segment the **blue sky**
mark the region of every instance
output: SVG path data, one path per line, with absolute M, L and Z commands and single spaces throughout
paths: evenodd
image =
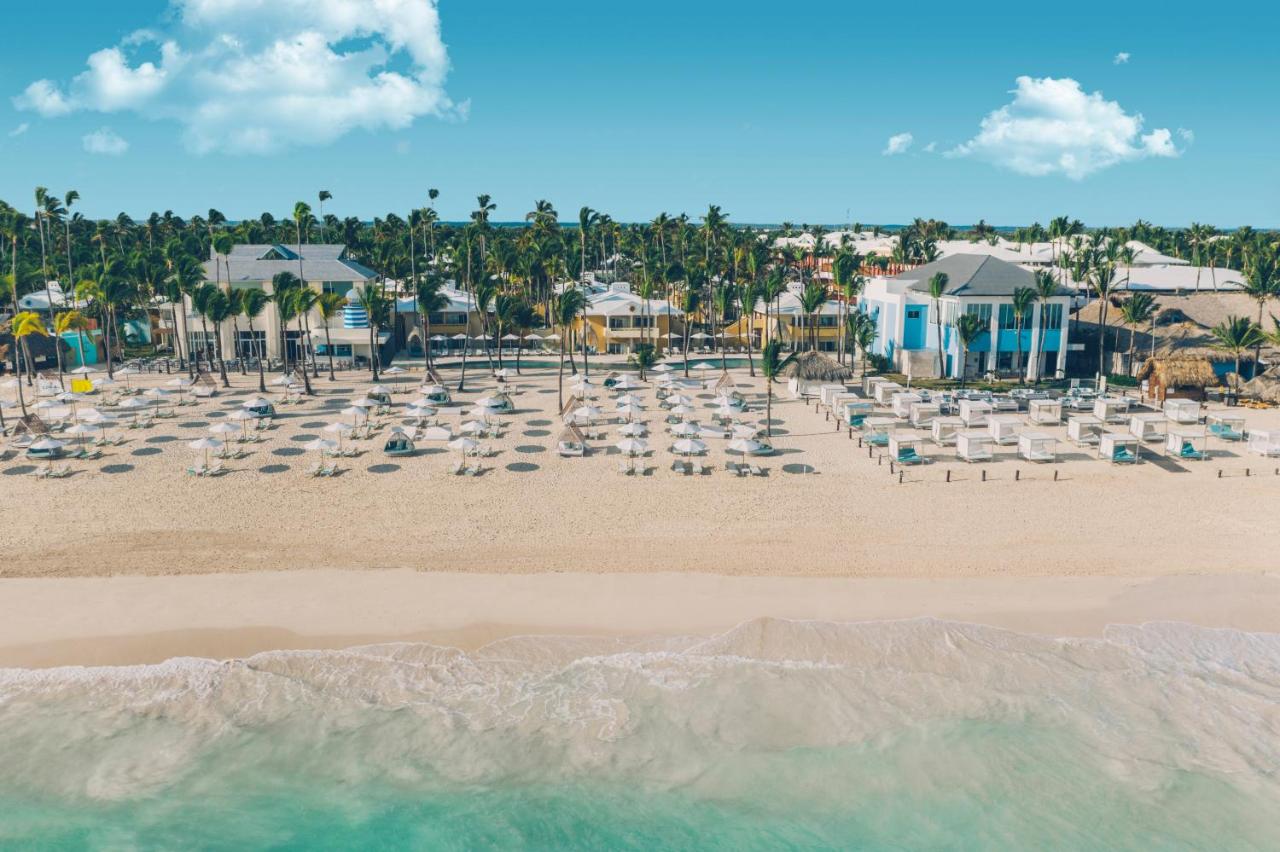
M 1280 225 L 1280 115 L 1274 107 L 1280 72 L 1274 49 L 1280 15 L 1272 5 L 1236 3 L 1227 15 L 1204 14 L 1203 7 L 1085 2 L 983 10 L 968 4 L 899 4 L 704 2 L 605 3 L 439 0 L 438 23 L 428 0 L 397 0 L 373 14 L 373 0 L 66 0 L 61 4 L 10 3 L 0 59 L 0 198 L 27 207 L 35 185 L 80 190 L 82 213 L 93 216 L 171 209 L 184 216 L 216 207 L 232 218 L 285 212 L 325 188 L 335 195 L 327 211 L 364 217 L 425 204 L 427 187 L 439 187 L 444 218 L 464 218 L 480 191 L 493 195 L 501 220 L 517 219 L 545 196 L 569 219 L 583 203 L 629 221 L 665 211 L 699 213 L 715 202 L 739 222 L 903 222 L 915 216 L 1016 225 L 1067 213 L 1097 226 L 1146 219 L 1163 224 Z

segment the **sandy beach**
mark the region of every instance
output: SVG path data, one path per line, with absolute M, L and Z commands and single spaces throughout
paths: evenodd
M 964 465 L 949 448 L 925 447 L 933 462 L 898 477 L 816 409 L 775 386 L 773 456 L 760 460 L 769 475 L 739 479 L 723 467 L 731 457 L 712 439 L 706 476 L 677 476 L 652 390 L 641 391 L 651 435 L 648 476 L 619 475 L 616 424 L 587 459 L 559 458 L 556 371 L 541 366 L 505 383 L 516 404 L 480 477 L 455 477 L 447 471 L 458 456 L 435 443 L 409 458 L 387 459 L 380 447 L 395 415 L 332 480 L 304 475 L 315 454 L 301 449 L 370 384 L 367 372 L 314 380 L 319 396 L 279 408 L 275 425 L 218 479 L 188 477 L 183 470 L 198 455 L 186 446 L 254 394 L 257 377 L 232 376 L 233 387 L 145 430 L 122 430 L 129 440 L 61 480 L 39 481 L 21 456 L 0 463 L 3 564 L 4 664 L 143 661 L 174 654 L 235 655 L 271 647 L 332 647 L 376 638 L 417 637 L 471 644 L 511 632 L 707 631 L 761 616 L 845 619 L 933 616 L 1064 634 L 1096 632 L 1108 618 L 1185 620 L 1271 630 L 1257 603 L 1268 599 L 1280 528 L 1267 517 L 1280 492 L 1274 464 L 1217 441 L 1207 463 L 1174 463 L 1151 446 L 1144 465 L 1116 468 L 1062 441 L 1059 465 L 1029 465 L 1004 446 L 990 465 Z M 737 583 L 703 598 L 724 606 L 689 608 L 685 589 L 601 587 L 601 574 L 689 575 L 704 584 Z M 498 388 L 484 364 L 471 363 L 464 405 Z M 752 407 L 744 421 L 763 419 L 763 384 L 733 371 Z M 468 415 L 460 406 L 441 408 L 439 422 L 456 428 Z M 397 408 L 413 397 L 422 373 L 404 375 Z M 1251 426 L 1280 424 L 1277 411 L 1252 412 Z M 540 575 L 487 578 L 483 587 L 462 584 L 470 574 Z M 818 586 L 820 578 L 857 579 L 865 585 Z M 697 408 L 708 407 L 713 393 L 691 389 Z M 611 414 L 613 394 L 598 388 L 598 404 Z M 1151 578 L 1185 575 L 1163 586 Z M 1144 603 L 1142 589 L 1163 591 Z M 190 575 L 211 575 L 206 588 Z M 1210 607 L 1205 592 L 1224 595 Z

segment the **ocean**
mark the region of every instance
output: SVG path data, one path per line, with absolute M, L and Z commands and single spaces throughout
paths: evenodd
M 851 624 L 758 620 L 715 637 L 626 640 L 527 637 L 505 640 L 471 653 L 423 644 L 391 644 L 321 652 L 272 652 L 229 663 L 185 658 L 148 666 L 0 671 L 0 849 L 488 849 L 623 850 L 706 849 L 1243 850 L 1280 848 L 1280 636 L 1167 624 L 1110 628 L 1102 639 L 1052 639 L 966 624 L 921 620 Z

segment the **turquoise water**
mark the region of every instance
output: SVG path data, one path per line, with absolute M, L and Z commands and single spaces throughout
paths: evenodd
M 968 625 L 920 621 L 852 625 L 757 621 L 718 637 L 623 641 L 523 637 L 470 653 L 424 645 L 387 645 L 336 652 L 276 652 L 230 663 L 188 659 L 128 668 L 0 672 L 0 848 L 83 849 L 777 849 L 1270 849 L 1280 836 L 1280 638 L 1165 624 L 1111 629 L 1104 640 L 1053 640 Z

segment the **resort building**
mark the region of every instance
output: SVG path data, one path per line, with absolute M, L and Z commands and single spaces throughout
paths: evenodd
M 819 351 L 836 351 L 841 332 L 841 320 L 853 307 L 844 308 L 840 300 L 829 294 L 827 299 L 814 314 L 805 311 L 801 299 L 803 288 L 799 282 L 790 282 L 779 298 L 768 305 L 768 322 L 764 300 L 757 303 L 750 317 L 741 317 L 724 329 L 723 338 L 728 345 L 745 344 L 749 336 L 753 347 L 758 348 L 776 337 L 787 350 L 804 350 L 814 343 Z
M 1012 302 L 1016 289 L 1035 286 L 1035 274 L 1024 267 L 981 254 L 955 254 L 889 278 L 874 278 L 867 283 L 858 308 L 876 321 L 877 336 L 873 351 L 889 359 L 896 369 L 916 377 L 937 375 L 940 332 L 943 375 L 959 379 L 962 371 L 961 347 L 954 327 L 962 313 L 980 316 L 989 330 L 968 347 L 967 374 L 974 377 L 988 372 L 1034 376 L 1033 365 L 1039 361 L 1043 377 L 1063 373 L 1069 342 L 1068 315 L 1072 291 L 1062 288 L 1045 304 L 1037 301 L 1020 334 Z M 929 280 L 939 272 L 948 276 L 947 288 L 935 307 L 929 292 Z
M 432 353 L 444 353 L 460 351 L 470 343 L 480 341 L 484 335 L 484 326 L 472 295 L 457 288 L 454 282 L 450 282 L 440 289 L 440 295 L 448 302 L 445 306 L 429 315 L 427 333 L 430 339 L 422 341 L 423 324 L 419 307 L 413 298 L 402 298 L 397 301 L 397 339 L 402 340 L 410 356 L 416 357 L 422 354 L 424 343 L 429 344 Z M 491 334 L 495 329 L 491 322 L 488 328 Z
M 274 294 L 273 278 L 281 272 L 290 273 L 318 292 L 332 292 L 347 296 L 351 303 L 357 294 L 356 288 L 374 281 L 378 277 L 374 271 L 350 259 L 345 246 L 334 244 L 305 244 L 301 246 L 237 244 L 227 256 L 218 255 L 204 264 L 206 281 L 228 285 L 233 290 L 258 288 L 270 295 Z M 263 353 L 268 359 L 280 359 L 284 345 L 291 360 L 296 359 L 307 345 L 297 327 L 282 330 L 275 303 L 269 303 L 254 324 L 252 334 L 242 320 L 236 333 L 229 322 L 224 324 L 222 345 L 226 357 L 250 357 Z M 341 321 L 335 321 L 328 330 L 336 357 L 369 357 L 368 323 L 361 310 L 351 311 L 350 304 Z M 206 340 L 199 315 L 193 309 L 188 296 L 186 300 L 186 327 L 190 351 L 201 351 L 212 340 Z M 316 311 L 309 317 L 313 340 L 323 347 L 325 323 Z M 384 331 L 378 345 L 385 345 L 392 335 Z M 209 329 L 208 335 L 211 339 L 215 332 Z
M 683 334 L 683 312 L 665 299 L 645 299 L 633 293 L 630 283 L 616 282 L 588 295 L 584 315 L 574 325 L 574 336 L 582 334 L 585 327 L 587 344 L 598 352 L 614 354 L 630 354 L 638 343 L 649 342 L 660 348 L 672 341 L 670 345 Z

